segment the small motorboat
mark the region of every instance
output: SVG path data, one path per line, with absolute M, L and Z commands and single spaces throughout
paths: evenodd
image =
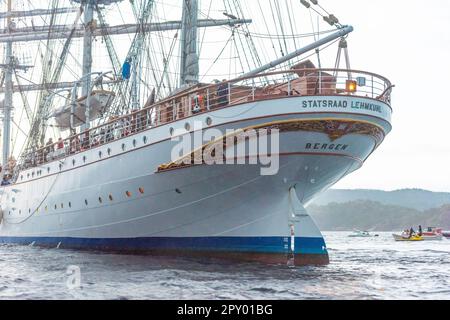
M 423 240 L 427 241 L 438 240 L 442 240 L 443 238 L 442 229 L 433 227 L 429 227 L 424 231 L 420 232 L 420 228 L 418 233 L 414 232 L 412 236 L 410 238 L 410 230 L 404 230 L 401 235 L 393 235 L 395 240 L 398 241 L 419 241 Z M 419 236 L 420 240 L 414 239 L 412 238 Z
M 442 233 L 444 237 L 449 238 L 450 240 L 450 231 L 443 231 Z
M 380 236 L 378 234 L 374 235 L 370 234 L 368 231 L 354 230 L 352 235 L 351 233 L 348 237 L 358 237 L 365 238 L 372 237 L 376 237 Z
M 426 229 L 427 230 L 422 232 L 422 236 L 424 239 L 425 240 L 442 240 L 443 238 L 443 233 L 441 228 L 431 227 L 429 227 Z
M 402 235 L 394 234 L 393 235 L 395 241 L 424 241 L 424 238 L 418 235 L 414 235 L 410 237 L 403 234 Z

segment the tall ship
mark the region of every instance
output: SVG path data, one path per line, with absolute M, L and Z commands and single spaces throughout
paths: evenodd
M 388 79 L 375 73 L 350 69 L 348 38 L 354 27 L 344 24 L 319 1 L 225 0 L 137 0 L 129 1 L 113 0 L 31 1 L 7 0 L 2 2 L 0 41 L 4 47 L 1 68 L 2 163 L 0 195 L 0 242 L 60 248 L 107 250 L 122 252 L 143 252 L 160 255 L 211 257 L 291 265 L 328 264 L 329 258 L 324 238 L 305 208 L 316 196 L 359 168 L 380 145 L 391 130 L 391 93 L 393 86 Z M 321 66 L 326 61 L 333 61 L 329 68 Z

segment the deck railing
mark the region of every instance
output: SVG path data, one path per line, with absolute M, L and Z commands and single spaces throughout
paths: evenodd
M 22 160 L 21 169 L 37 166 L 53 160 L 62 158 L 148 129 L 202 113 L 255 101 L 303 96 L 354 96 L 375 99 L 390 105 L 392 85 L 388 79 L 376 74 L 357 70 L 337 69 L 302 69 L 267 73 L 245 78 L 238 79 L 207 85 L 200 84 L 133 113 L 111 119 L 107 123 L 41 148 L 24 156 Z

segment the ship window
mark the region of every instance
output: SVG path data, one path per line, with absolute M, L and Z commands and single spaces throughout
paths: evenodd
M 123 142 L 122 146 L 121 146 L 123 151 L 125 151 L 126 147 L 126 146 Z
M 70 209 L 71 207 L 71 202 L 68 203 L 69 207 Z
M 207 117 L 206 119 L 206 123 L 209 127 L 212 123 L 212 119 L 209 117 Z
M 75 166 L 76 161 L 75 160 L 74 158 L 72 161 L 73 166 Z
M 62 169 L 62 164 L 60 162 L 59 167 L 60 172 Z
M 21 210 L 19 210 L 19 214 L 21 214 Z
M 29 213 L 31 213 L 31 209 L 29 207 Z
M 100 204 L 101 202 L 102 204 L 102 198 L 100 197 L 98 199 Z
M 61 204 L 61 208 L 63 208 L 64 207 L 62 202 Z
M 108 200 L 113 201 L 113 197 L 110 193 L 109 198 L 110 199 Z
M 147 142 L 147 138 L 145 135 L 143 138 L 143 143 L 146 144 Z
M 83 162 L 85 163 L 87 158 L 85 157 L 87 156 L 83 156 Z
M 132 192 L 126 191 L 126 195 L 127 197 L 131 197 L 132 194 L 130 193 Z
M 21 175 L 21 180 L 23 180 L 23 175 Z
M 34 177 L 35 173 L 36 172 L 32 172 L 32 177 Z
M 190 127 L 191 128 L 189 123 L 185 123 L 185 129 L 186 131 L 190 131 Z
M 50 173 L 50 167 L 47 168 L 48 173 Z
M 111 153 L 111 148 L 108 148 L 107 151 L 108 155 L 112 154 Z
M 88 200 L 86 198 L 85 201 L 86 207 L 88 204 Z
M 137 143 L 136 139 L 134 139 L 133 142 L 133 146 L 136 147 Z
M 45 211 L 48 211 L 48 206 L 46 205 L 45 207 Z
M 54 208 L 56 211 L 57 209 L 57 205 L 55 203 Z
M 102 152 L 100 150 L 98 154 L 99 156 L 100 159 L 102 156 Z
M 139 191 L 141 194 L 144 194 L 144 189 L 145 188 L 141 187 L 140 186 Z
M 31 177 L 30 176 L 29 172 L 28 174 L 27 172 L 27 178 Z
M 174 128 L 171 127 L 169 130 L 170 135 L 172 136 L 174 133 Z

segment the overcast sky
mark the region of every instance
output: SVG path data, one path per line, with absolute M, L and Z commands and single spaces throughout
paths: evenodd
M 342 180 L 336 187 L 343 188 L 373 188 L 390 190 L 400 188 L 421 188 L 437 191 L 450 191 L 450 5 L 450 1 L 444 0 L 421 1 L 417 0 L 338 0 L 321 0 L 322 4 L 337 14 L 342 23 L 352 24 L 355 28 L 349 39 L 349 46 L 353 68 L 371 71 L 388 77 L 396 86 L 393 93 L 393 130 L 381 146 L 369 159 L 361 169 Z

